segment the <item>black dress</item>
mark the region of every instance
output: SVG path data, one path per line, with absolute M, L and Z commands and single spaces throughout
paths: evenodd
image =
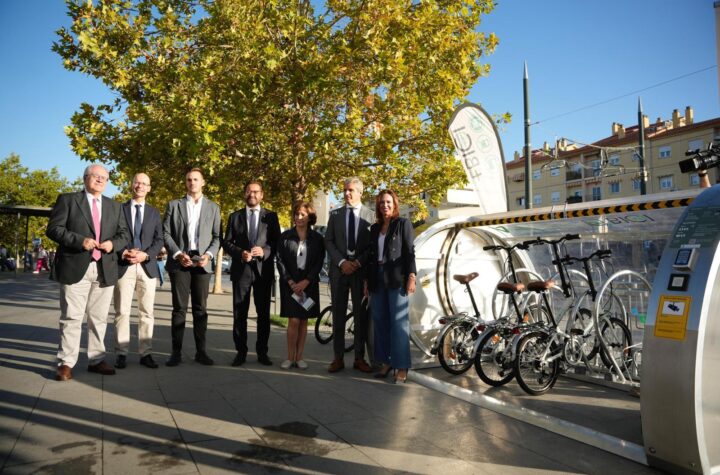
M 322 236 L 312 229 L 308 229 L 306 244 L 307 257 L 304 269 L 299 269 L 297 265 L 298 249 L 300 241 L 297 231 L 294 227 L 282 233 L 277 249 L 277 265 L 280 277 L 281 316 L 305 319 L 318 317 L 320 312 L 319 277 L 325 257 L 324 241 Z M 293 293 L 288 283 L 290 279 L 296 282 L 307 279 L 311 282 L 305 290 L 305 295 L 313 300 L 315 304 L 308 311 L 292 298 Z

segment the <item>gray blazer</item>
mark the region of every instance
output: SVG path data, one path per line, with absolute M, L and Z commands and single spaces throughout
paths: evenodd
M 346 218 L 347 208 L 345 205 L 330 212 L 328 223 L 325 235 L 325 247 L 330 259 L 330 265 L 329 274 L 330 278 L 341 275 L 339 268 L 339 263 L 347 257 Z M 375 220 L 375 213 L 370 209 L 363 205 L 360 209 L 360 216 L 356 242 L 356 257 L 360 262 L 362 266 L 365 266 L 367 258 L 367 252 L 370 242 L 370 226 Z
M 169 202 L 167 207 L 163 223 L 163 231 L 165 246 L 168 252 L 168 258 L 166 266 L 169 273 L 181 267 L 180 263 L 172 257 L 177 251 L 188 252 L 189 241 L 187 232 L 188 220 L 186 197 Z M 219 206 L 204 196 L 201 209 L 198 230 L 199 235 L 198 242 L 198 250 L 201 256 L 208 251 L 216 258 L 220 247 L 221 233 L 221 223 Z M 212 273 L 212 266 L 210 262 L 204 267 L 205 272 Z

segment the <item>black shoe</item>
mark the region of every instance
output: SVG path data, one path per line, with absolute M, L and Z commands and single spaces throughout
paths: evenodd
M 116 358 L 114 366 L 118 369 L 123 369 L 127 367 L 126 355 L 118 355 Z
M 238 353 L 237 353 L 231 365 L 234 367 L 242 366 L 246 361 L 246 355 Z
M 172 353 L 170 357 L 166 362 L 166 366 L 172 367 L 177 366 L 182 362 L 182 357 L 180 353 Z
M 209 366 L 214 364 L 214 361 L 208 356 L 206 352 L 197 352 L 195 356 L 195 361 L 203 365 Z
M 140 358 L 140 364 L 148 368 L 154 369 L 158 368 L 158 367 L 157 363 L 153 360 L 152 355 L 149 354 Z
M 265 354 L 260 354 L 262 355 L 258 355 L 258 361 L 261 365 L 270 366 L 273 364 L 269 357 Z

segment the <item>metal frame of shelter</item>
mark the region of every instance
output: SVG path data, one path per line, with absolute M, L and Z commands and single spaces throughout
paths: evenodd
M 19 229 L 20 231 L 22 217 L 25 217 L 25 237 L 23 249 L 27 249 L 27 245 L 29 236 L 29 217 L 49 217 L 52 208 L 35 206 L 13 205 L 0 205 L 0 215 L 17 215 L 17 225 L 15 233 L 15 263 L 16 261 L 15 273 L 19 272 L 18 271 L 20 259 L 19 250 Z

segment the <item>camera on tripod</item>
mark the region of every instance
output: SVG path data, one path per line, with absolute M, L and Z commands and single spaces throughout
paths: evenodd
M 685 153 L 685 156 L 692 157 L 679 162 L 680 169 L 682 173 L 687 173 L 710 169 L 720 165 L 720 139 L 716 139 L 708 145 L 707 149 L 701 150 L 703 149 L 690 150 Z

